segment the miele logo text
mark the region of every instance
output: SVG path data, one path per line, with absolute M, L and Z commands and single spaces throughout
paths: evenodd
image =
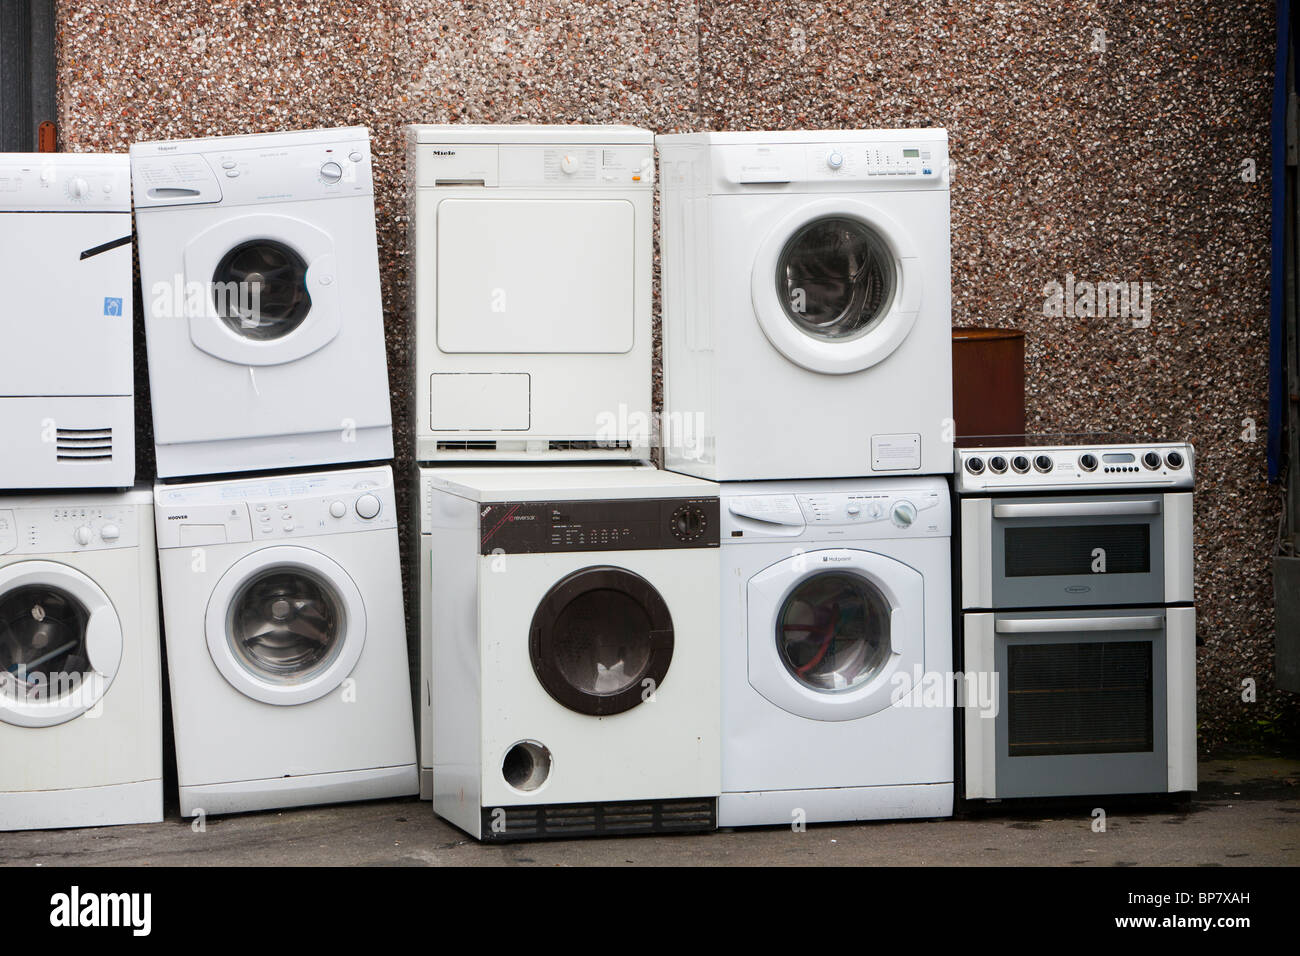
M 456 152 L 452 150 L 432 150 L 432 155 L 438 156 L 451 157 L 456 155 Z
M 135 936 L 148 936 L 151 931 L 151 893 L 82 893 L 77 885 L 73 885 L 68 893 L 56 893 L 51 898 L 50 926 L 76 928 L 81 927 L 92 928 L 129 927 Z

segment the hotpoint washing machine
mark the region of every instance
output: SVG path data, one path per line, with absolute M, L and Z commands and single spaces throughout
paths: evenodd
M 135 475 L 133 346 L 133 277 L 128 156 L 107 154 L 0 154 L 0 277 L 6 296 L 0 327 L 0 489 L 131 488 Z
M 944 478 L 739 483 L 724 487 L 722 501 L 722 682 L 723 742 L 719 826 L 770 825 L 952 815 L 954 794 L 954 714 L 951 690 L 951 525 L 949 492 Z
M 666 468 L 719 481 L 950 473 L 952 469 L 949 190 L 947 135 L 943 129 L 910 130 L 706 133 L 658 136 L 662 185 L 664 414 L 661 438 Z
M 719 782 L 719 570 L 717 485 L 641 466 L 608 466 L 426 469 L 421 605 L 430 609 L 421 643 L 426 725 L 434 811 L 483 841 L 713 829 Z
M 156 567 L 152 496 L 146 488 L 124 492 L 55 494 L 0 499 L 0 755 L 0 830 L 99 826 L 162 821 L 162 714 Z
M 388 459 L 392 456 L 391 416 L 375 228 L 369 135 L 363 127 L 134 144 L 130 150 L 159 477 L 163 478 Z
M 408 160 L 416 367 L 417 459 L 423 461 L 483 460 L 648 459 L 651 436 L 653 134 L 626 126 L 452 126 L 408 126 Z
M 182 815 L 221 813 L 409 795 L 418 789 L 392 472 L 385 466 L 264 478 L 157 486 L 156 513 L 165 627 Z

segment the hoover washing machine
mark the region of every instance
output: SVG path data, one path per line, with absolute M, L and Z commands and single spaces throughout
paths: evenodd
M 6 299 L 0 323 L 0 489 L 130 488 L 134 482 L 133 278 L 128 156 L 101 154 L 0 154 L 0 278 Z
M 417 459 L 423 461 L 648 459 L 651 434 L 653 135 L 646 130 L 622 126 L 451 126 L 408 126 L 408 158 L 416 368 Z
M 664 466 L 718 481 L 952 473 L 952 431 L 948 137 L 943 129 L 912 130 L 709 133 L 661 136 L 664 381 Z
M 948 486 L 942 478 L 737 483 L 723 488 L 721 521 L 723 594 L 722 691 L 723 742 L 719 826 L 779 825 L 872 819 L 951 816 L 954 796 L 954 714 L 951 690 L 951 516 Z
M 0 830 L 101 826 L 162 821 L 162 717 L 156 562 L 151 492 L 141 489 L 124 492 L 55 494 L 0 499 L 0 756 Z
M 369 135 L 364 127 L 133 144 L 131 158 L 158 469 L 161 478 L 381 460 L 392 457 L 391 416 L 375 228 Z
M 719 778 L 719 538 L 717 485 L 643 466 L 426 469 L 423 474 L 426 502 L 421 604 L 429 608 L 430 633 L 422 638 L 430 734 L 433 806 L 438 814 L 481 841 L 713 829 Z
M 164 617 L 182 815 L 188 816 L 409 795 L 418 789 L 392 472 L 386 466 L 239 480 L 158 486 L 156 509 Z

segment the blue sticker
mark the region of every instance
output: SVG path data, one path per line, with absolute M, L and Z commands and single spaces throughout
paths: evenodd
M 104 300 L 104 316 L 118 316 L 122 315 L 122 309 L 123 299 L 107 297 Z

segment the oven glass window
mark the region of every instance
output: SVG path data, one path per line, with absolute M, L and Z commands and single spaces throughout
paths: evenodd
M 1154 748 L 1152 643 L 1148 641 L 1111 642 L 1097 641 L 1082 643 L 1014 644 L 1008 646 L 1008 739 L 1009 757 L 1027 756 L 1151 752 Z
M 890 653 L 890 606 L 878 589 L 863 577 L 839 572 L 814 574 L 797 585 L 786 600 L 777 619 L 777 646 L 783 663 L 792 676 L 802 684 L 817 691 L 837 691 L 857 687 L 874 678 L 886 664 Z
M 1149 573 L 1151 569 L 1151 526 L 1147 524 L 1095 524 L 1079 526 L 1009 527 L 1005 529 L 1005 577 L 1060 576 L 1085 576 L 1099 571 L 1098 558 L 1104 558 L 1104 573 Z

